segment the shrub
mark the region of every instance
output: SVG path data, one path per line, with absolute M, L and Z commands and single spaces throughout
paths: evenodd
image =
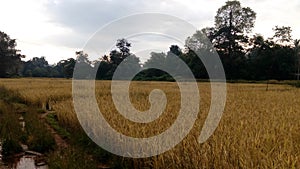
M 2 147 L 2 155 L 5 157 L 10 156 L 14 154 L 22 152 L 22 147 L 17 143 L 19 142 L 14 139 L 6 138 L 8 139 L 3 140 Z

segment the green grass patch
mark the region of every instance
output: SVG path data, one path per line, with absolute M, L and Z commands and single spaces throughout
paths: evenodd
M 2 100 L 0 100 L 0 140 L 2 143 L 2 155 L 5 157 L 10 156 L 14 154 L 19 153 L 23 150 L 22 149 L 20 145 L 20 142 L 24 142 L 27 136 L 26 135 L 21 129 L 21 127 L 18 120 L 18 116 L 14 111 L 13 106 Z
M 62 127 L 62 124 L 59 123 L 56 113 L 49 113 L 46 117 L 47 122 L 62 138 L 67 139 L 72 147 L 67 149 L 69 150 L 67 151 L 52 152 L 49 158 L 49 167 L 52 168 L 95 168 L 95 163 L 100 164 L 105 164 L 113 168 L 133 168 L 124 166 L 132 166 L 127 161 L 118 156 L 112 154 L 108 152 L 100 147 L 89 138 L 82 128 L 76 129 L 77 130 Z M 91 162 L 90 164 L 82 161 L 84 159 Z
M 2 142 L 2 147 L 3 149 L 2 154 L 5 156 L 9 156 L 18 153 L 22 151 L 20 144 L 24 144 L 28 145 L 29 149 L 37 152 L 44 153 L 54 149 L 55 145 L 55 140 L 51 133 L 46 128 L 42 121 L 41 123 L 40 117 L 35 107 L 29 108 L 24 102 L 21 98 L 18 92 L 10 91 L 3 87 L 0 87 L 0 139 Z M 26 128 L 22 129 L 21 121 L 23 124 L 25 121 L 25 127 Z
M 26 142 L 30 150 L 33 150 L 42 153 L 49 152 L 50 150 L 54 150 L 56 144 L 54 138 L 50 132 L 41 121 L 39 114 L 33 110 L 31 110 L 31 112 L 26 114 L 24 117 L 25 117 L 26 126 L 26 130 L 28 137 L 27 142 Z
M 57 117 L 55 113 L 50 113 L 46 116 L 46 120 L 49 125 L 64 139 L 69 139 L 71 138 L 71 134 L 64 128 L 61 127 L 58 122 Z
M 17 140 L 13 138 L 7 138 L 3 140 L 2 147 L 2 152 L 1 152 L 2 154 L 5 158 L 15 154 L 19 153 L 23 151 L 22 148 L 19 143 L 18 140 Z

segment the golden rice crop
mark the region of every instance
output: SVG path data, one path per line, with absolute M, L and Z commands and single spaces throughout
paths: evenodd
M 186 138 L 173 149 L 160 155 L 151 158 L 141 159 L 134 159 L 135 168 L 149 167 L 158 168 L 275 168 L 300 168 L 300 89 L 284 85 L 270 85 L 267 92 L 265 84 L 227 84 L 227 100 L 225 110 L 219 126 L 211 137 L 204 144 L 199 144 L 197 140 L 210 106 L 210 88 L 209 83 L 198 83 L 201 98 L 199 115 L 194 127 Z M 100 110 L 111 126 L 120 132 L 135 137 L 149 137 L 163 132 L 170 127 L 176 118 L 180 107 L 180 94 L 176 83 L 166 82 L 132 82 L 130 89 L 130 98 L 135 108 L 142 111 L 148 110 L 150 106 L 148 98 L 150 92 L 154 89 L 159 88 L 165 92 L 168 100 L 166 108 L 164 112 L 159 119 L 147 124 L 139 124 L 130 121 L 118 113 L 111 98 L 110 85 L 110 81 L 96 81 L 96 96 Z M 26 101 L 31 104 L 42 105 L 49 102 L 57 114 L 61 124 L 74 130 L 80 127 L 74 111 L 71 91 L 72 81 L 64 79 L 1 79 L 0 84 L 10 89 L 17 90 Z

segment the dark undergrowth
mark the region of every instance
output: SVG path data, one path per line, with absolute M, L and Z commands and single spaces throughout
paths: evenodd
M 117 169 L 124 168 L 135 168 L 136 164 L 136 160 L 129 158 L 120 157 L 110 153 L 101 148 L 89 138 L 81 127 L 73 128 L 69 126 L 66 126 L 60 123 L 55 113 L 50 113 L 46 116 L 46 120 L 41 119 L 41 115 L 47 111 L 41 109 L 35 105 L 26 104 L 26 100 L 25 102 L 16 91 L 12 91 L 0 86 L 0 139 L 2 143 L 2 153 L 3 157 L 11 157 L 23 151 L 21 144 L 27 145 L 30 150 L 45 154 L 47 158 L 47 162 L 50 169 L 70 169 L 68 168 L 76 169 L 113 168 Z M 62 149 L 56 146 L 54 137 L 45 125 L 46 121 L 68 144 L 68 148 Z M 26 122 L 23 130 L 20 121 Z
M 42 153 L 49 152 L 55 148 L 55 141 L 53 137 L 50 132 L 46 129 L 44 125 L 41 121 L 37 113 L 35 108 L 32 108 L 25 104 L 25 102 L 16 91 L 12 91 L 5 88 L 1 86 L 0 89 L 0 139 L 2 143 L 2 154 L 4 158 L 8 158 L 14 155 L 23 151 L 21 144 L 29 145 L 28 146 L 30 150 L 35 151 Z M 22 125 L 25 121 L 25 125 L 24 129 Z
M 118 168 L 133 168 L 133 163 L 132 159 L 120 157 L 112 154 L 108 152 L 101 148 L 90 139 L 86 134 L 82 128 L 73 128 L 69 126 L 64 126 L 60 124 L 55 113 L 49 113 L 46 118 L 49 125 L 63 138 L 68 139 L 69 146 L 68 150 L 63 150 L 54 152 L 50 154 L 49 161 L 49 167 L 52 168 L 68 169 L 69 168 L 91 168 L 89 169 L 105 167 L 120 169 Z

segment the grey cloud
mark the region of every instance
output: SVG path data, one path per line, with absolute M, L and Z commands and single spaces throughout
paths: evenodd
M 153 0 L 149 1 L 133 0 L 129 1 L 123 0 L 64 0 L 60 1 L 50 0 L 45 6 L 46 11 L 50 18 L 51 22 L 72 30 L 72 33 L 66 33 L 55 36 L 48 37 L 46 41 L 64 46 L 81 48 L 92 34 L 104 25 L 121 17 L 122 17 L 137 13 L 150 12 L 160 12 L 174 15 L 183 19 L 188 19 L 188 21 L 197 22 L 197 26 L 209 26 L 204 24 L 200 21 L 204 21 L 213 19 L 211 12 L 200 11 L 197 13 L 190 12 L 184 5 L 184 3 L 179 3 L 169 0 Z M 171 31 L 173 30 L 163 30 L 163 32 Z M 131 27 L 133 30 L 138 28 Z M 140 22 L 145 22 L 144 20 Z
M 52 21 L 66 27 L 72 28 L 77 32 L 85 33 L 87 32 L 89 33 L 94 32 L 105 24 L 110 22 L 121 17 L 137 13 L 150 12 L 161 12 L 171 14 L 179 17 L 184 19 L 193 17 L 194 18 L 196 17 L 200 20 L 209 16 L 204 11 L 198 15 L 190 12 L 184 5 L 184 4 L 169 0 L 153 0 L 149 1 L 133 0 L 130 1 L 124 0 L 68 0 L 60 1 L 57 3 L 53 0 L 45 4 L 46 10 Z
M 68 1 L 62 1 L 58 3 L 51 3 L 47 4 L 46 8 L 48 13 L 53 21 L 63 26 L 68 27 L 80 32 L 89 32 L 93 30 L 109 20 L 113 19 L 114 10 L 121 11 L 117 8 L 111 9 L 111 4 L 106 1 L 72 1 L 66 0 Z
M 74 32 L 71 34 L 65 34 L 49 37 L 48 38 L 49 42 L 59 44 L 64 46 L 73 47 L 82 47 L 84 44 L 93 33 L 106 24 L 114 20 L 131 14 L 144 12 L 151 11 L 150 9 L 154 9 L 159 11 L 160 3 L 164 2 L 159 0 L 150 1 L 146 1 L 134 0 L 130 1 L 120 0 L 78 0 L 67 0 L 56 2 L 54 0 L 48 2 L 45 6 L 46 11 L 50 18 L 51 22 L 67 28 L 72 30 Z
M 63 26 L 70 27 L 75 30 L 81 32 L 92 32 L 96 30 L 100 27 L 107 23 L 116 19 L 130 14 L 144 12 L 156 4 L 158 9 L 162 1 L 156 0 L 152 1 L 151 3 L 143 1 L 137 0 L 128 1 L 122 0 L 104 0 L 100 1 L 96 0 L 87 0 L 89 1 L 81 0 L 83 1 L 75 0 L 65 0 L 58 3 L 53 2 L 46 4 L 47 13 L 49 14 L 53 21 Z

